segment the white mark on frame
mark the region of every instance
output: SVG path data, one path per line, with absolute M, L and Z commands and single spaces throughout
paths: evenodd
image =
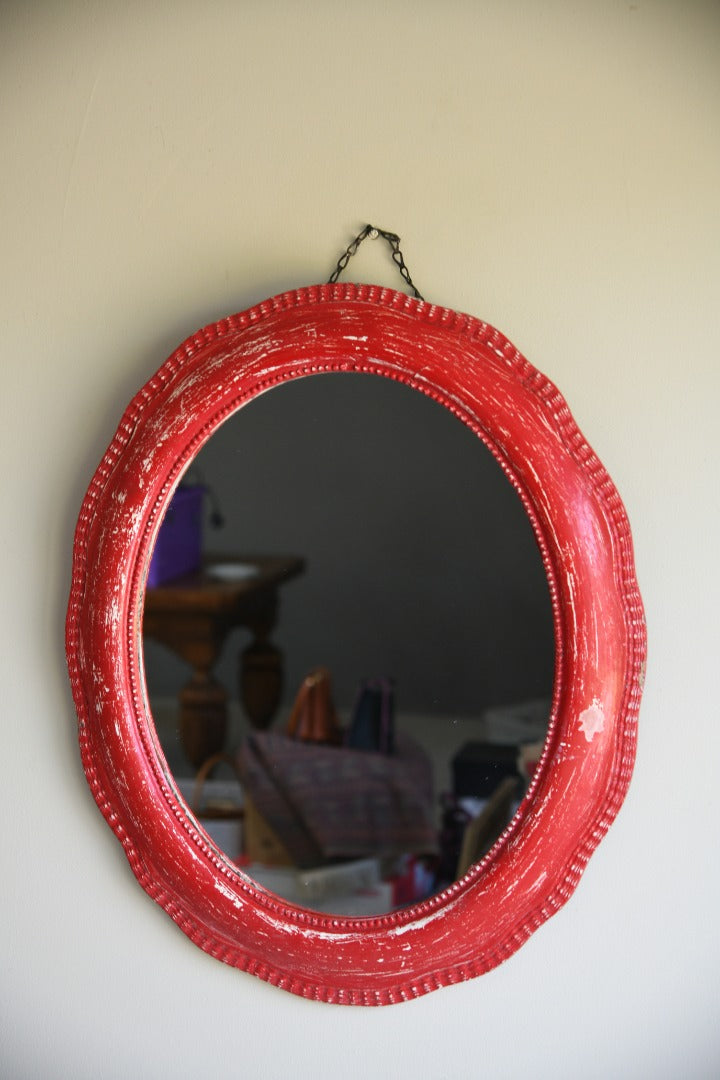
M 603 709 L 598 699 L 594 699 L 593 703 L 580 714 L 580 726 L 588 743 L 591 743 L 595 735 L 603 731 L 605 724 L 605 718 Z

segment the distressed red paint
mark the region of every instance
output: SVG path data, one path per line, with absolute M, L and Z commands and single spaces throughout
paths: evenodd
M 646 643 L 642 605 L 635 578 L 629 523 L 615 487 L 574 423 L 562 395 L 499 332 L 481 321 L 378 287 L 341 284 L 292 291 L 210 326 L 186 340 L 131 402 L 88 490 L 78 520 L 66 634 L 68 665 L 78 716 L 82 760 L 94 797 L 123 846 L 138 881 L 195 943 L 212 955 L 298 995 L 343 1004 L 389 1004 L 483 973 L 510 956 L 571 895 L 589 858 L 622 804 L 633 766 Z M 215 849 L 177 794 L 156 740 L 144 684 L 141 640 L 144 581 L 158 523 L 186 466 L 223 420 L 259 393 L 288 380 L 328 371 L 368 372 L 398 380 L 442 403 L 486 442 L 524 502 L 541 548 L 553 603 L 557 655 L 553 711 L 544 755 L 533 785 L 512 823 L 485 860 L 445 892 L 414 908 L 372 919 L 342 919 L 291 907 L 251 883 Z

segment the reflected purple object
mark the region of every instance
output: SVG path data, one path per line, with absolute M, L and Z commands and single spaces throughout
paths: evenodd
M 199 570 L 201 563 L 202 539 L 202 517 L 204 488 L 201 484 L 178 488 L 173 497 L 160 527 L 153 552 L 147 578 L 147 587 L 152 588 L 178 577 Z

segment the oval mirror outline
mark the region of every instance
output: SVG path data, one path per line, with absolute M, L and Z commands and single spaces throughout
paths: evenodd
M 203 330 L 185 342 L 133 400 L 88 490 L 78 523 L 67 631 L 68 662 L 79 718 L 82 757 L 95 798 L 122 842 L 139 881 L 196 943 L 213 955 L 299 994 L 330 1001 L 375 1004 L 397 1001 L 481 973 L 507 957 L 571 895 L 587 860 L 620 807 L 631 774 L 645 647 L 642 607 L 634 575 L 629 524 L 612 482 L 578 431 L 560 394 L 501 334 L 478 320 L 369 286 L 318 286 L 284 295 Z M 510 830 L 485 860 L 457 884 L 418 908 L 371 920 L 328 918 L 277 903 L 223 865 L 197 834 L 159 768 L 142 690 L 139 642 L 144 575 L 158 523 L 185 466 L 221 421 L 247 399 L 284 379 L 322 371 L 358 370 L 394 377 L 436 398 L 486 439 L 525 501 L 546 562 L 556 621 L 555 710 L 542 767 Z
M 382 914 L 440 891 L 489 849 L 511 819 L 528 773 L 518 758 L 534 759 L 545 739 L 554 672 L 554 633 L 547 579 L 527 513 L 492 454 L 467 427 L 429 397 L 385 377 L 342 372 L 293 379 L 248 402 L 216 431 L 191 462 L 174 515 L 161 526 L 145 600 L 143 658 L 154 725 L 173 779 L 201 824 L 230 861 L 278 896 L 314 911 L 348 915 Z M 346 735 L 361 673 L 391 673 L 396 752 L 389 755 L 294 744 L 284 735 L 295 689 L 319 662 L 330 671 L 333 702 Z M 214 568 L 249 570 L 250 552 L 262 567 L 270 556 L 304 563 L 300 573 L 270 584 L 266 572 L 218 583 Z M 199 558 L 206 557 L 203 572 L 159 583 L 159 572 L 172 577 L 174 559 Z M 494 792 L 495 798 L 463 840 L 451 826 L 459 813 L 478 812 Z M 252 805 L 242 842 L 237 774 L 244 774 Z M 224 526 L 200 534 L 201 498 L 207 510 L 221 508 Z M 226 756 L 198 791 L 194 772 L 222 751 Z M 383 816 L 368 799 L 383 774 L 399 805 L 377 792 Z M 265 710 L 285 667 L 286 697 Z M 349 782 L 337 789 L 338 768 Z

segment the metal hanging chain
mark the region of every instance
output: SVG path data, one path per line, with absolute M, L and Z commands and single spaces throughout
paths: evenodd
M 335 283 L 351 258 L 355 255 L 361 243 L 367 238 L 376 239 L 379 235 L 388 243 L 392 251 L 392 257 L 402 277 L 412 290 L 415 297 L 420 300 L 425 300 L 414 284 L 405 263 L 400 247 L 400 237 L 396 234 L 367 224 L 355 238 L 338 261 L 335 269 L 328 280 L 329 284 Z

